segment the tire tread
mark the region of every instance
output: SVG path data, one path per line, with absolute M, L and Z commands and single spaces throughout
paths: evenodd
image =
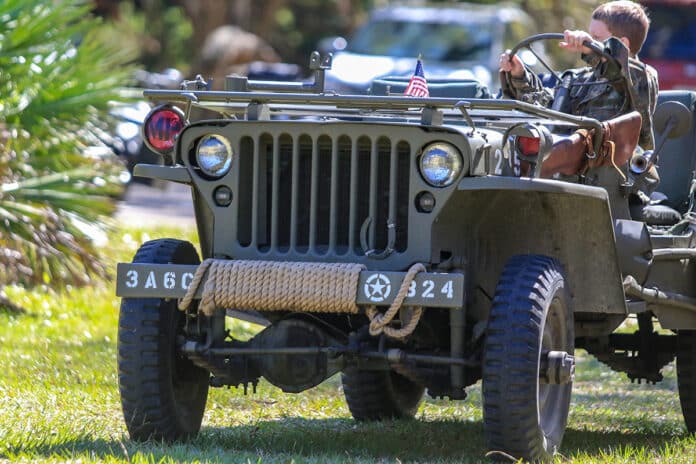
M 538 255 L 519 255 L 510 258 L 503 271 L 493 299 L 486 335 L 483 375 L 483 397 L 484 431 L 488 449 L 492 451 L 502 451 L 515 457 L 533 461 L 549 459 L 552 451 L 547 447 L 537 419 L 535 402 L 529 400 L 536 397 L 536 383 L 528 380 L 537 374 L 538 365 L 539 335 L 544 323 L 545 307 L 553 296 L 555 282 L 564 277 L 561 265 L 552 258 Z
M 696 433 L 696 330 L 682 330 L 678 332 L 677 345 L 677 379 L 680 403 L 686 427 L 689 433 Z
M 376 421 L 390 419 L 410 418 L 414 417 L 422 400 L 424 388 L 403 377 L 399 376 L 399 385 L 392 381 L 398 374 L 386 371 L 373 371 L 348 368 L 342 375 L 342 382 L 346 401 L 353 417 L 359 421 Z
M 132 439 L 139 441 L 154 440 L 172 441 L 188 438 L 199 431 L 207 395 L 209 373 L 192 365 L 196 390 L 189 401 L 177 403 L 171 390 L 172 353 L 165 349 L 168 338 L 176 335 L 168 332 L 172 317 L 179 317 L 174 302 L 153 298 L 123 298 L 121 305 L 118 330 L 118 376 L 122 408 L 127 428 Z M 197 264 L 199 260 L 194 248 L 189 242 L 172 239 L 160 239 L 144 243 L 133 258 L 134 263 L 187 263 Z M 185 420 L 180 413 L 183 408 L 189 413 Z

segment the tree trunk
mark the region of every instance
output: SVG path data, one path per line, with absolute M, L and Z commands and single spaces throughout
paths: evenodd
M 208 34 L 216 28 L 229 23 L 234 10 L 244 9 L 245 3 L 247 11 L 249 6 L 250 0 L 238 0 L 232 2 L 217 0 L 183 0 L 182 4 L 187 15 L 191 21 L 193 31 L 192 40 L 192 45 L 195 55 L 201 49 Z

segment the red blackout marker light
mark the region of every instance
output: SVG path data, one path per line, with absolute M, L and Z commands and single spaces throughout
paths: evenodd
M 540 146 L 540 139 L 536 137 L 517 136 L 517 146 L 520 152 L 524 156 L 534 156 L 538 155 Z
M 148 146 L 154 151 L 163 154 L 170 152 L 174 147 L 176 136 L 181 132 L 184 127 L 184 114 L 177 108 L 169 106 L 163 106 L 154 109 L 148 116 L 143 127 L 144 139 Z

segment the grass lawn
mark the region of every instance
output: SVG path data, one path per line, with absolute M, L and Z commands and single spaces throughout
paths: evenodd
M 161 463 L 186 461 L 252 463 L 397 462 L 478 462 L 484 458 L 480 384 L 470 388 L 467 401 L 454 402 L 426 399 L 415 420 L 360 425 L 352 420 L 342 395 L 340 380 L 334 377 L 317 388 L 297 395 L 286 394 L 263 382 L 254 396 L 235 389 L 211 389 L 201 434 L 190 443 L 168 446 L 157 443 L 138 444 L 128 439 L 121 414 L 116 371 L 116 334 L 119 303 L 111 283 L 100 282 L 87 289 L 70 289 L 57 293 L 47 288 L 34 289 L 8 288 L 4 292 L 29 311 L 21 315 L 0 312 L 0 461 L 144 462 Z M 696 462 L 696 438 L 686 435 L 679 405 L 674 365 L 665 368 L 665 380 L 658 385 L 630 384 L 624 375 L 614 373 L 592 358 L 580 352 L 569 423 L 558 462 L 591 463 Z M 129 261 L 139 244 L 150 237 L 143 230 L 115 233 L 110 240 L 111 259 Z M 149 231 L 152 237 L 174 236 L 170 230 Z M 249 328 L 241 323 L 234 329 L 243 331 Z

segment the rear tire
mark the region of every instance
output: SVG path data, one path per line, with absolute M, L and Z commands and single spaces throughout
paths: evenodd
M 540 366 L 543 353 L 550 351 L 564 351 L 572 355 L 574 350 L 573 316 L 569 306 L 569 299 L 562 267 L 555 259 L 537 255 L 513 256 L 505 266 L 496 289 L 488 324 L 483 360 L 483 399 L 484 431 L 488 449 L 493 452 L 499 451 L 518 459 L 533 461 L 548 461 L 560 445 L 567 421 L 572 387 L 572 382 L 556 385 L 540 383 Z
M 346 401 L 353 417 L 359 421 L 376 421 L 388 419 L 413 418 L 417 411 L 423 397 L 424 387 L 393 371 L 374 371 L 349 368 L 342 375 L 342 380 Z
M 680 401 L 683 415 L 688 432 L 692 433 L 696 432 L 696 330 L 679 330 L 677 337 L 678 348 L 677 351 L 677 378 Z
M 199 432 L 206 403 L 209 384 L 209 372 L 196 366 L 177 350 L 177 336 L 182 335 L 185 314 L 177 309 L 175 300 L 148 298 L 123 298 L 120 311 L 118 334 L 118 362 L 119 384 L 123 414 L 130 437 L 135 441 L 155 440 L 172 441 L 189 438 Z M 199 264 L 200 260 L 192 243 L 171 239 L 161 239 L 148 242 L 142 245 L 133 259 L 133 263 L 154 263 Z

